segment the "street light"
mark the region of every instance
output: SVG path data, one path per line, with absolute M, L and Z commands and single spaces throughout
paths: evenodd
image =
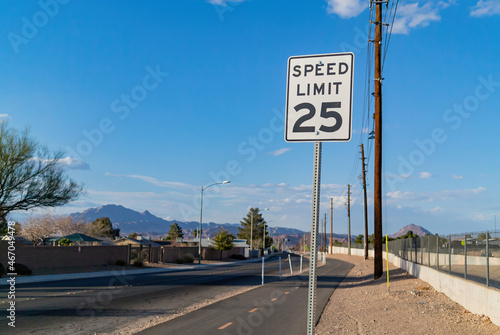
M 201 200 L 200 213 L 199 232 L 198 231 L 199 237 L 199 264 L 201 264 L 202 241 L 202 220 L 203 200 L 203 194 L 204 190 L 212 186 L 220 184 L 227 184 L 231 182 L 229 181 L 226 180 L 226 181 L 214 183 L 204 187 L 203 185 L 201 188 Z
M 253 258 L 253 230 L 254 216 L 252 211 L 251 216 L 251 239 L 250 243 L 251 251 L 250 258 Z M 269 208 L 264 208 L 263 211 L 265 211 L 269 210 Z M 264 228 L 264 237 L 265 235 L 265 226 Z

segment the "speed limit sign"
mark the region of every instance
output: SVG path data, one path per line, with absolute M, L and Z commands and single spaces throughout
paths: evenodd
M 354 53 L 338 53 L 336 54 L 328 54 L 290 57 L 288 61 L 287 88 L 286 115 L 285 140 L 289 142 L 305 142 L 312 141 L 316 142 L 331 141 L 350 141 L 351 137 L 352 117 L 352 101 Z

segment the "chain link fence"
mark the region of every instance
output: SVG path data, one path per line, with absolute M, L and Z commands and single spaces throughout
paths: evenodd
M 500 238 L 488 232 L 482 232 L 478 233 L 473 233 L 442 236 L 437 235 L 412 238 L 408 238 L 389 241 L 389 252 L 403 259 L 416 263 L 421 264 L 446 273 L 482 284 L 500 289 Z

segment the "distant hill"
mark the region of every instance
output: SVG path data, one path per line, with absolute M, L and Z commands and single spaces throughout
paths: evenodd
M 193 231 L 199 228 L 199 222 L 192 222 L 172 221 L 163 219 L 154 215 L 148 211 L 140 212 L 118 205 L 110 204 L 96 208 L 90 208 L 80 213 L 73 213 L 69 216 L 80 221 L 92 221 L 101 217 L 109 217 L 115 228 L 119 228 L 121 233 L 125 235 L 135 232 L 154 237 L 162 237 L 167 234 L 172 224 L 177 223 L 183 230 L 185 239 L 194 237 Z M 211 222 L 209 223 L 203 223 L 203 237 L 214 237 L 217 232 L 222 228 L 227 230 L 236 237 L 240 223 L 230 223 L 218 224 Z M 290 239 L 290 244 L 295 244 L 291 241 L 297 241 L 306 233 L 300 230 L 291 228 L 275 227 L 270 227 L 271 236 L 281 237 Z
M 425 236 L 426 234 L 433 235 L 431 232 L 421 226 L 413 224 L 412 224 L 405 226 L 395 233 L 396 234 L 389 235 L 389 237 L 394 238 L 396 238 L 407 234 L 408 231 L 412 231 L 415 234 L 419 236 Z

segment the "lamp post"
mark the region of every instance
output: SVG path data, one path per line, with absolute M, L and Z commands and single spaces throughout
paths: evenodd
M 231 182 L 226 180 L 226 181 L 214 183 L 207 186 L 202 186 L 201 189 L 201 198 L 200 203 L 201 201 L 200 210 L 200 215 L 199 230 L 198 235 L 199 233 L 199 264 L 201 264 L 202 243 L 202 220 L 203 202 L 203 198 L 204 190 L 212 186 L 220 184 L 227 184 Z

